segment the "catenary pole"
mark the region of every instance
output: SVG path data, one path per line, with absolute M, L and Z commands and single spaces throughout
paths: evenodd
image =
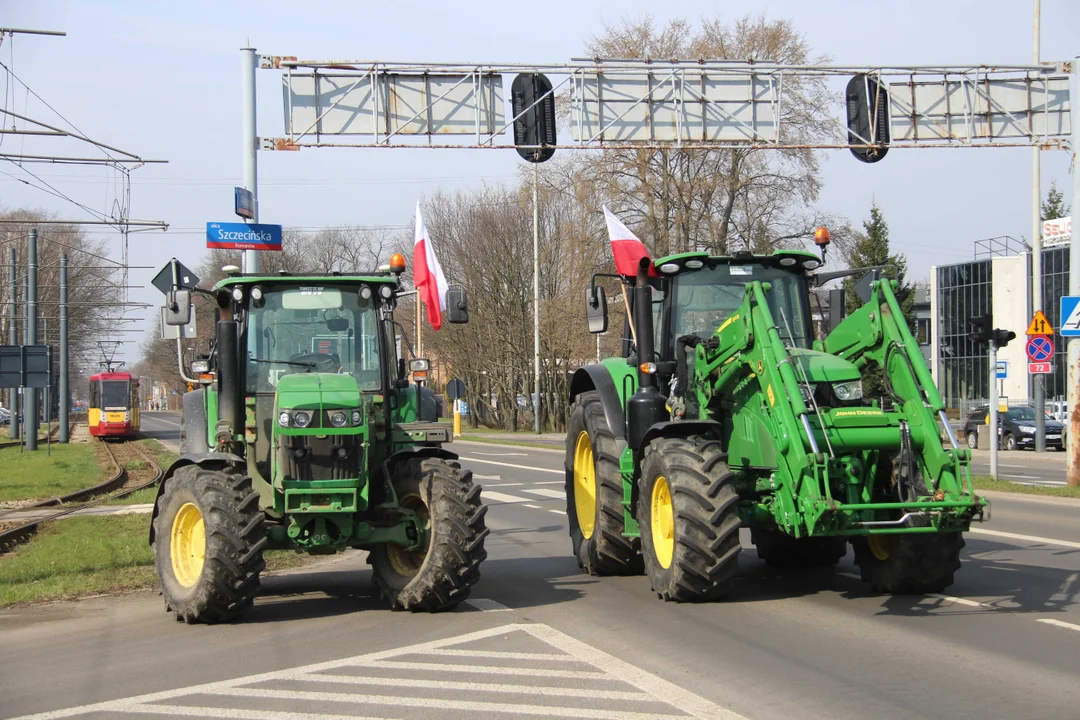
M 19 345 L 18 325 L 17 320 L 19 299 L 18 295 L 19 281 L 17 270 L 17 251 L 13 246 L 9 252 L 9 282 L 10 292 L 8 340 L 8 344 L 12 346 Z M 9 393 L 9 409 L 11 413 L 9 432 L 12 440 L 20 438 L 19 417 L 20 405 L 19 388 L 10 388 Z
M 66 254 L 60 256 L 59 274 L 60 278 L 59 315 L 59 387 L 58 391 L 59 411 L 59 443 L 66 445 L 69 441 L 69 406 L 70 402 L 68 344 L 69 319 L 68 314 L 68 259 Z
M 245 187 L 253 194 L 253 215 L 252 222 L 259 223 L 259 208 L 257 174 L 257 159 L 258 143 L 256 123 L 256 72 L 258 65 L 258 56 L 255 48 L 247 47 L 242 49 L 242 70 L 241 75 L 243 100 L 242 119 L 243 170 Z M 259 269 L 258 252 L 253 250 L 244 250 L 242 254 L 242 273 L 257 273 Z
M 1032 301 L 1033 311 L 1043 311 L 1042 274 L 1042 243 L 1040 203 L 1041 199 L 1041 149 L 1036 143 L 1032 149 Z M 1045 391 L 1044 374 L 1034 374 L 1033 379 L 1036 436 L 1035 441 L 1035 452 L 1045 452 Z M 1034 0 L 1033 37 L 1033 63 L 1037 65 L 1040 61 L 1040 0 Z
M 1070 486 L 1080 486 L 1080 437 L 1080 408 L 1077 403 L 1080 393 L 1080 338 L 1069 338 L 1067 344 L 1067 397 L 1069 416 L 1067 438 L 1067 481 Z M 1073 154 L 1072 176 L 1073 180 L 1073 195 L 1072 206 L 1074 214 L 1080 213 L 1080 164 L 1076 161 L 1080 152 L 1080 123 L 1072 121 L 1071 134 L 1071 147 Z M 1080 245 L 1074 232 L 1069 243 L 1069 296 L 1080 296 Z M 1080 56 L 1076 56 L 1073 64 L 1071 97 L 1074 105 L 1080 94 Z
M 37 277 L 38 269 L 37 265 L 38 243 L 37 228 L 31 228 L 28 234 L 28 272 L 26 306 L 26 331 L 25 344 L 30 346 L 37 345 L 38 295 Z M 24 392 L 26 397 L 26 406 L 23 414 L 24 418 L 25 448 L 31 451 L 37 449 L 38 418 L 39 414 L 38 393 L 36 388 L 26 388 Z

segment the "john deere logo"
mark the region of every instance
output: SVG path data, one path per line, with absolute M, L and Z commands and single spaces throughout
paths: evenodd
M 880 409 L 859 409 L 857 410 L 839 410 L 832 413 L 833 417 L 865 416 L 872 416 L 876 417 L 885 414 Z

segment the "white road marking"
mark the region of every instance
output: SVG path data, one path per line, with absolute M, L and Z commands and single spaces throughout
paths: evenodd
M 648 701 L 653 698 L 647 693 L 638 691 L 613 691 L 589 688 L 585 689 L 500 683 L 483 683 L 437 680 L 424 680 L 413 678 L 371 678 L 362 676 L 313 674 L 304 676 L 304 680 L 344 684 L 456 690 L 523 694 L 524 695 L 546 695 L 558 697 L 574 697 Z M 565 661 L 567 656 L 536 654 L 540 657 Z M 531 654 L 521 653 L 527 657 Z
M 475 479 L 490 480 L 498 480 L 502 479 L 500 475 L 485 475 L 474 473 L 473 476 Z
M 463 461 L 477 462 L 491 464 L 504 467 L 563 475 L 565 474 L 565 470 L 555 470 L 522 465 L 514 464 L 463 456 L 458 457 Z
M 484 483 L 483 487 L 511 487 L 520 486 L 524 483 L 509 482 L 511 483 Z
M 566 511 L 554 509 L 549 509 L 548 511 L 555 514 L 564 515 Z
M 523 457 L 527 457 L 527 453 L 512 452 L 490 453 L 476 451 L 472 451 L 477 455 L 487 456 L 492 457 L 505 457 L 512 456 Z
M 182 427 L 180 423 L 175 422 L 158 417 L 147 417 L 144 419 L 154 422 L 159 422 L 171 425 L 178 427 Z
M 494 712 L 502 714 L 538 715 L 552 717 L 615 720 L 658 720 L 684 718 L 676 715 L 603 710 L 592 708 L 581 708 L 544 705 L 530 705 L 519 703 L 492 702 L 375 694 L 336 693 L 256 688 L 229 688 L 218 691 L 215 695 L 238 697 L 346 703 L 355 706 L 372 704 L 405 707 L 459 710 L 471 712 Z
M 529 498 L 521 497 L 484 489 L 482 492 L 483 501 L 492 500 L 499 502 L 510 503 L 529 502 Z
M 1076 631 L 1080 631 L 1080 625 L 1054 619 L 1044 618 L 1040 618 L 1036 621 L 1039 622 L 1058 627 L 1065 628 Z
M 507 624 L 453 637 L 336 660 L 43 713 L 18 720 L 48 720 L 95 713 L 110 717 L 122 714 L 140 714 L 249 719 L 356 720 L 361 716 L 279 711 L 233 707 L 216 707 L 212 697 L 344 703 L 371 711 L 378 706 L 388 706 L 385 713 L 394 713 L 395 708 L 421 708 L 435 715 L 441 710 L 493 713 L 498 716 L 531 715 L 554 717 L 646 720 L 692 716 L 700 719 L 741 720 L 745 718 L 682 688 L 548 626 L 539 624 Z M 453 691 L 517 692 L 532 696 L 537 704 L 552 696 L 667 704 L 668 709 L 649 712 L 629 712 L 615 708 L 576 707 L 565 702 L 559 705 L 525 704 L 518 701 L 489 702 L 467 695 L 462 699 L 453 698 Z M 381 693 L 323 692 L 261 687 L 287 681 L 305 684 L 321 683 L 388 688 L 425 687 L 444 690 L 438 697 L 422 698 Z M 470 649 L 461 645 L 496 638 L 513 643 L 514 634 L 523 634 L 545 643 L 553 653 L 518 653 Z M 576 671 L 514 666 L 514 660 L 566 661 L 591 666 L 596 671 Z M 447 656 L 489 658 L 503 661 L 499 666 L 439 664 Z M 502 683 L 514 675 L 536 678 L 561 678 L 559 682 L 531 682 L 526 690 Z M 477 680 L 468 677 L 457 680 L 413 677 L 417 669 L 430 673 L 473 673 Z M 570 686 L 572 680 L 605 680 L 606 690 L 594 690 L 585 685 Z M 374 677 L 363 669 L 410 670 L 395 677 Z M 434 662 L 398 662 L 393 658 L 426 656 Z M 630 686 L 624 690 L 616 689 L 615 682 Z
M 523 491 L 532 494 L 554 499 L 565 499 L 565 493 L 563 492 L 543 488 L 535 489 L 523 488 Z
M 483 598 L 473 598 L 463 601 L 467 604 L 478 610 L 485 612 L 500 611 L 508 611 L 512 609 L 491 599 Z
M 533 509 L 541 509 L 540 506 L 532 504 L 525 504 L 522 506 L 528 508 Z
M 1080 542 L 1075 542 L 1021 534 L 998 531 L 988 530 L 980 528 L 971 528 L 969 532 L 975 534 L 992 536 L 1041 544 L 1046 544 L 1059 546 L 1074 549 L 1080 549 Z
M 540 485 L 564 485 L 566 481 L 539 481 L 531 484 Z
M 996 607 L 976 601 L 964 598 L 934 593 L 928 593 L 927 596 L 951 602 L 957 604 L 971 607 L 975 607 L 984 609 L 997 610 Z

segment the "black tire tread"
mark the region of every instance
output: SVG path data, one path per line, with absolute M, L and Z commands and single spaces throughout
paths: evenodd
M 601 576 L 641 575 L 644 570 L 639 539 L 624 536 L 623 488 L 616 439 L 607 426 L 599 393 L 594 390 L 578 395 L 572 406 L 568 428 L 565 462 L 565 485 L 568 517 L 573 549 L 580 568 L 590 575 Z M 577 518 L 574 494 L 574 453 L 580 428 L 587 432 L 592 444 L 598 486 L 596 500 L 598 508 L 592 537 L 586 540 L 582 534 Z
M 155 519 L 155 541 L 152 548 L 155 555 L 155 571 L 159 577 L 167 611 L 172 612 L 177 620 L 187 623 L 214 623 L 234 620 L 252 603 L 260 588 L 260 574 L 265 568 L 263 551 L 267 544 L 264 528 L 264 516 L 259 508 L 257 492 L 253 490 L 251 478 L 241 474 L 191 465 L 180 468 L 166 483 L 159 508 L 169 511 L 171 498 L 179 494 L 195 502 L 203 516 L 206 535 L 206 551 L 202 575 L 191 590 L 185 590 L 174 581 L 166 539 L 171 535 L 172 512 L 160 512 Z
M 431 533 L 428 553 L 416 574 L 402 587 L 401 577 L 394 573 L 384 552 L 375 547 L 370 555 L 375 585 L 394 610 L 437 612 L 452 609 L 469 597 L 471 588 L 480 580 L 480 565 L 487 557 L 484 541 L 489 532 L 485 523 L 487 508 L 481 501 L 481 487 L 473 484 L 472 471 L 462 469 L 458 462 L 441 458 L 424 458 L 401 463 L 395 467 L 395 491 L 404 483 L 417 482 L 430 513 Z
M 662 438 L 651 443 L 646 450 L 640 484 L 638 516 L 641 528 L 646 569 L 652 588 L 662 600 L 680 602 L 707 602 L 719 599 L 729 592 L 738 569 L 738 558 L 741 551 L 739 532 L 741 525 L 737 506 L 738 498 L 733 485 L 734 475 L 728 467 L 721 443 L 708 438 L 692 437 L 687 439 L 677 438 Z M 671 491 L 675 522 L 675 547 L 670 568 L 662 568 L 653 555 L 650 526 L 652 479 L 659 474 L 666 476 Z
M 960 567 L 960 553 L 965 544 L 962 533 L 938 533 L 934 534 L 900 534 L 888 536 L 891 540 L 890 556 L 885 560 L 879 560 L 872 552 L 865 537 L 851 538 L 856 560 L 863 580 L 869 583 L 875 591 L 891 594 L 920 594 L 941 592 L 954 582 L 954 574 Z

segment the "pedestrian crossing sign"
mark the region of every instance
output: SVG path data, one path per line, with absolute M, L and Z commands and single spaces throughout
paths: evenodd
M 1064 337 L 1080 337 L 1080 296 L 1062 296 L 1060 305 L 1062 322 L 1061 323 L 1060 334 Z

